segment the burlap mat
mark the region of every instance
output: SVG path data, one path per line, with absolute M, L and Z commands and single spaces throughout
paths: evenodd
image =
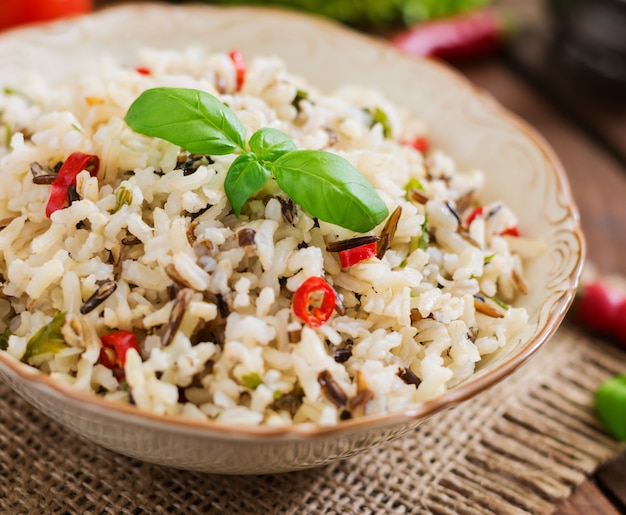
M 287 474 L 249 477 L 216 476 L 182 471 L 142 463 L 94 446 L 40 414 L 0 383 L 0 513 L 111 513 L 260 513 L 264 514 L 327 513 L 466 513 L 548 513 L 604 461 L 616 455 L 623 447 L 604 433 L 591 411 L 592 392 L 603 379 L 626 370 L 626 354 L 565 325 L 534 359 L 496 387 L 461 406 L 431 418 L 414 433 L 388 445 L 322 468 Z

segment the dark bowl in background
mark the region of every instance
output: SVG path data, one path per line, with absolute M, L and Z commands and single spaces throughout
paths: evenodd
M 546 4 L 554 32 L 554 49 L 579 77 L 585 80 L 594 80 L 618 87 L 626 86 L 626 0 L 546 0 Z

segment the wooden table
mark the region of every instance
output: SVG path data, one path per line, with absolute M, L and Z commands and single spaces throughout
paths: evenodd
M 601 90 L 590 91 L 576 87 L 575 81 L 562 70 L 549 55 L 549 31 L 542 0 L 494 0 L 496 8 L 507 8 L 518 17 L 523 29 L 503 53 L 488 59 L 465 64 L 458 67 L 472 82 L 492 95 L 501 103 L 536 128 L 554 149 L 565 167 L 580 213 L 582 226 L 587 238 L 589 260 L 600 273 L 626 275 L 626 95 L 610 98 Z M 610 515 L 626 512 L 626 454 L 619 459 L 606 465 L 576 491 L 557 511 L 557 515 L 576 514 Z M 121 0 L 97 0 L 95 4 L 99 7 Z

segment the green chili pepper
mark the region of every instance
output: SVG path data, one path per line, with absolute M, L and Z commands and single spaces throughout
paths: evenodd
M 626 374 L 621 374 L 614 377 L 602 383 L 595 393 L 594 402 L 597 416 L 611 434 L 619 440 L 626 441 Z

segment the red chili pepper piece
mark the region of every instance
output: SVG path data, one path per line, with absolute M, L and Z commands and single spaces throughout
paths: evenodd
M 495 52 L 501 45 L 507 30 L 503 20 L 492 11 L 478 11 L 471 13 L 419 24 L 393 37 L 391 41 L 399 49 L 412 55 L 437 57 L 449 61 L 458 61 L 485 56 Z
M 100 363 L 106 367 L 112 369 L 118 368 L 123 369 L 126 361 L 126 354 L 130 349 L 140 350 L 135 334 L 131 331 L 124 330 L 120 330 L 101 336 L 102 347 L 100 353 Z
M 56 178 L 52 184 L 49 199 L 46 208 L 46 216 L 50 217 L 52 213 L 65 207 L 67 203 L 68 190 L 70 186 L 76 185 L 76 178 L 79 173 L 84 170 L 88 170 L 92 178 L 97 175 L 100 161 L 98 156 L 78 152 L 74 152 L 68 156 L 60 168 Z
M 479 206 L 475 208 L 474 208 L 469 215 L 466 220 L 466 222 L 467 226 L 472 225 L 471 224 L 477 217 L 482 216 L 484 210 L 484 206 Z
M 338 253 L 341 265 L 344 268 L 351 266 L 359 262 L 374 256 L 377 254 L 377 242 L 372 242 L 349 249 L 341 251 Z
M 144 75 L 151 75 L 151 71 L 149 68 L 145 67 L 136 67 L 135 70 L 138 73 Z
M 469 226 L 478 216 L 483 216 L 484 212 L 484 206 L 478 206 L 471 211 L 466 220 L 466 224 L 469 228 Z M 505 235 L 517 237 L 520 235 L 519 230 L 517 226 L 513 226 L 506 229 L 500 233 L 501 236 Z
M 293 298 L 293 307 L 294 313 L 310 327 L 319 327 L 329 320 L 334 310 L 335 306 L 336 295 L 334 289 L 321 277 L 314 276 L 305 280 L 302 284 L 296 291 Z
M 428 138 L 420 136 L 409 142 L 410 146 L 422 153 L 426 153 L 430 146 L 430 142 Z
M 242 53 L 238 50 L 234 50 L 229 53 L 229 56 L 233 63 L 235 68 L 236 76 L 236 91 L 240 90 L 244 82 L 246 73 L 246 65 L 244 57 Z
M 519 237 L 519 231 L 517 227 L 515 226 L 505 229 L 502 233 L 501 231 L 501 235 L 507 235 L 517 237 Z

